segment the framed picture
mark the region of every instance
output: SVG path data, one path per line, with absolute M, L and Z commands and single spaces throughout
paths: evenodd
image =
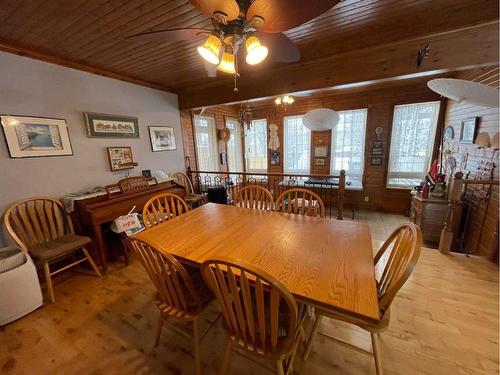
M 473 143 L 477 133 L 477 129 L 479 121 L 479 117 L 471 117 L 473 118 L 464 119 L 462 122 L 460 138 L 460 142 L 463 143 L 471 144 Z
M 314 157 L 323 157 L 323 158 L 328 156 L 328 147 L 326 146 L 315 146 L 314 149 Z
M 152 149 L 153 152 L 162 151 L 167 151 L 176 150 L 175 136 L 173 127 L 168 127 L 150 126 L 149 129 L 150 136 Z
M 279 165 L 280 163 L 280 153 L 276 151 L 272 151 L 271 153 L 270 162 L 271 160 L 271 165 Z
M 383 146 L 383 142 L 380 140 L 374 140 L 372 143 L 372 147 L 375 148 L 382 148 Z
M 444 131 L 443 138 L 445 140 L 450 140 L 454 138 L 454 128 L 451 126 L 447 126 Z
M 62 156 L 73 155 L 73 153 L 68 131 L 68 127 L 65 119 L 37 117 L 20 116 L 0 115 L 4 135 L 11 159 L 12 158 L 44 157 L 51 156 Z
M 84 117 L 86 129 L 88 137 L 103 138 L 139 138 L 139 133 L 138 118 L 133 117 L 84 112 Z
M 222 165 L 226 165 L 227 163 L 227 154 L 225 152 L 221 152 L 223 153 L 220 153 L 220 164 Z
M 383 163 L 383 158 L 379 157 L 371 157 L 370 160 L 370 164 L 373 165 L 382 165 Z
M 383 155 L 383 148 L 372 148 L 372 152 L 371 154 L 375 156 L 378 156 Z
M 325 159 L 326 158 L 315 158 L 315 165 L 318 166 L 324 166 L 326 162 Z
M 107 150 L 110 168 L 113 171 L 123 170 L 128 169 L 132 169 L 136 164 L 133 160 L 132 151 L 130 146 L 123 147 L 107 147 Z
M 142 170 L 141 172 L 143 177 L 147 178 L 151 178 L 152 177 L 151 170 Z

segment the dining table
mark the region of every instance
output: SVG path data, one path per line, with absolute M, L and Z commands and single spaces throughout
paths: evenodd
M 261 269 L 282 282 L 298 302 L 330 312 L 343 315 L 365 324 L 377 324 L 379 320 L 379 309 L 370 230 L 368 223 L 322 218 L 245 208 L 228 205 L 209 203 L 134 235 L 159 251 L 175 255 L 181 262 L 200 267 L 205 260 L 222 256 L 245 262 Z

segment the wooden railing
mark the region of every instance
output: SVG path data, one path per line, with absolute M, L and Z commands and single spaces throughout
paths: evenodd
M 320 196 L 325 206 L 327 217 L 332 218 L 343 219 L 343 205 L 346 186 L 345 170 L 341 170 L 339 175 L 308 175 L 273 173 L 247 173 L 225 172 L 203 171 L 188 171 L 188 175 L 192 182 L 196 193 L 201 194 L 207 194 L 210 188 L 220 187 L 224 187 L 226 191 L 228 204 L 232 204 L 236 194 L 242 186 L 254 184 L 261 185 L 267 188 L 273 195 L 275 199 L 284 191 L 293 188 L 299 187 L 313 191 Z

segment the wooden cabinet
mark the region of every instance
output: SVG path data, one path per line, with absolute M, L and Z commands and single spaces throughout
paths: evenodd
M 437 247 L 439 243 L 441 231 L 445 222 L 448 209 L 448 200 L 443 198 L 438 198 L 430 196 L 425 199 L 415 194 L 412 198 L 410 221 L 420 226 L 425 244 Z

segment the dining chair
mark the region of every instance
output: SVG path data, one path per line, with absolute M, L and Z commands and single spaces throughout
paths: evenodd
M 270 191 L 263 187 L 259 185 L 246 185 L 238 190 L 235 197 L 234 202 L 236 206 L 240 207 L 256 209 L 263 210 L 272 210 L 274 206 L 274 199 Z
M 155 338 L 154 347 L 158 346 L 164 322 L 176 332 L 188 338 L 193 340 L 196 374 L 201 375 L 200 340 L 200 335 L 198 323 L 199 317 L 213 299 L 213 295 L 203 280 L 200 273 L 188 273 L 184 266 L 171 254 L 161 252 L 144 242 L 133 238 L 128 238 L 128 244 L 147 272 L 157 291 L 157 307 L 159 311 L 159 318 Z M 193 336 L 170 322 L 173 321 L 192 322 Z
M 175 172 L 170 175 L 174 180 L 178 184 L 184 187 L 186 191 L 186 194 L 184 198 L 190 209 L 192 209 L 208 203 L 207 195 L 201 194 L 195 194 L 193 185 L 189 177 L 185 173 L 181 172 Z
M 224 317 L 224 326 L 228 337 L 221 369 L 221 374 L 225 374 L 228 368 L 231 352 L 235 349 L 240 349 L 240 354 L 248 353 L 254 355 L 275 360 L 276 371 L 279 375 L 292 374 L 293 370 L 293 363 L 299 341 L 306 339 L 302 325 L 305 317 L 305 309 L 303 305 L 298 306 L 294 298 L 282 283 L 267 273 L 247 263 L 228 258 L 223 257 L 206 260 L 202 266 L 202 276 L 216 297 Z
M 96 275 L 101 276 L 100 272 L 86 248 L 93 241 L 88 237 L 75 235 L 71 219 L 64 209 L 63 204 L 59 201 L 51 197 L 42 196 L 28 198 L 15 202 L 5 211 L 3 220 L 7 231 L 21 249 L 29 253 L 37 265 L 41 265 L 44 271 L 47 288 L 48 298 L 51 303 L 55 302 L 52 276 L 88 260 Z M 54 271 L 51 268 L 50 264 L 72 255 L 81 250 L 84 256 Z
M 390 319 L 390 307 L 397 293 L 407 280 L 411 274 L 416 264 L 420 254 L 422 242 L 422 236 L 420 228 L 412 223 L 407 223 L 396 229 L 384 243 L 378 251 L 374 259 L 375 268 L 380 271 L 376 281 L 378 296 L 378 301 L 380 313 L 380 319 L 378 325 L 367 324 L 357 319 L 351 318 L 345 315 L 339 315 L 325 312 L 320 309 L 316 309 L 317 316 L 308 339 L 306 350 L 303 359 L 307 359 L 312 346 L 312 342 L 323 316 L 333 319 L 342 321 L 356 325 L 369 332 L 371 336 L 373 352 L 367 351 L 336 338 L 327 335 L 323 335 L 344 345 L 350 346 L 356 350 L 374 357 L 377 375 L 382 375 L 382 369 L 378 344 L 378 335 L 388 327 Z
M 325 217 L 325 208 L 322 199 L 315 193 L 313 191 L 301 188 L 291 188 L 281 193 L 276 200 L 275 205 L 275 210 L 286 213 L 306 215 L 307 216 L 314 216 Z
M 147 229 L 178 216 L 189 211 L 187 203 L 178 195 L 170 193 L 160 193 L 150 198 L 143 207 L 142 215 L 145 228 Z

